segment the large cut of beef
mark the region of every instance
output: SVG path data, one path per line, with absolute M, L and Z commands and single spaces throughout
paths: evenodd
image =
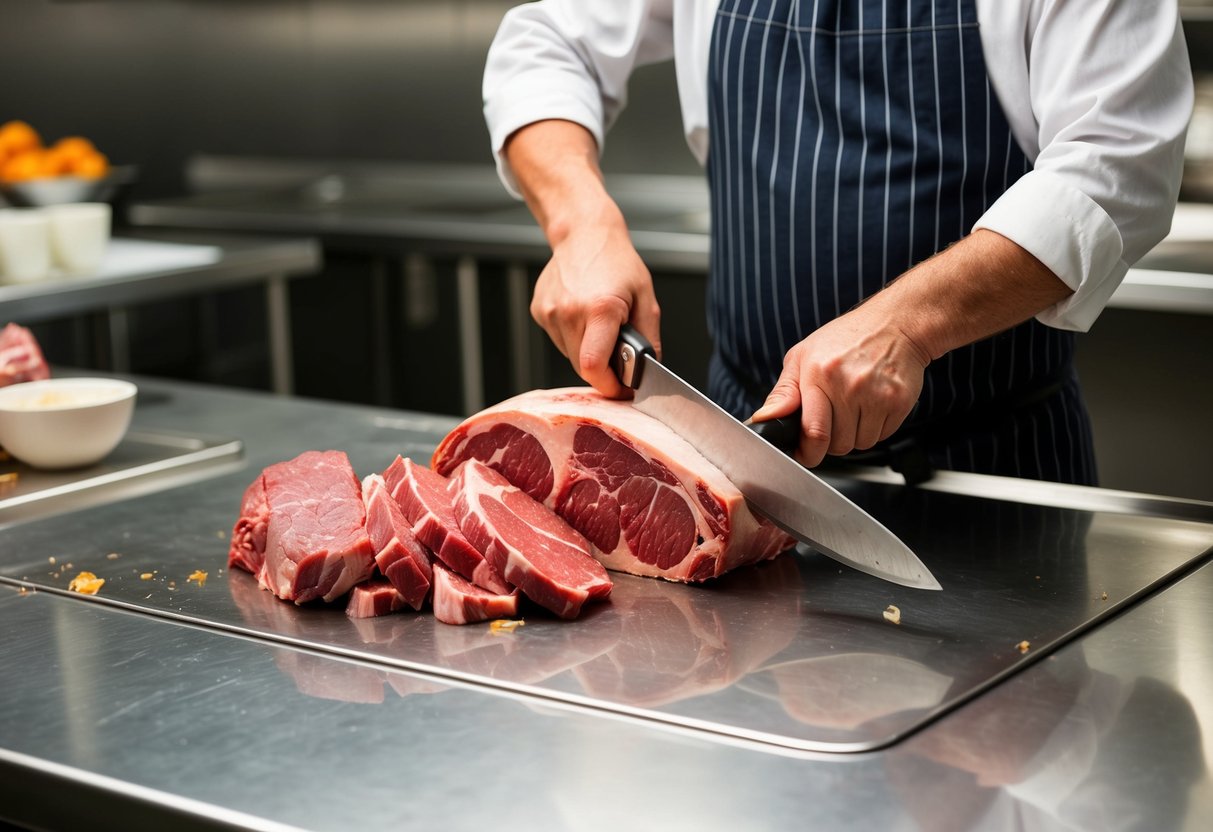
M 402 596 L 391 582 L 384 578 L 371 578 L 353 587 L 350 593 L 346 609 L 347 616 L 356 619 L 379 617 L 395 612 L 411 604 Z
M 270 511 L 266 493 L 264 473 L 258 475 L 245 491 L 242 501 L 239 517 L 235 525 L 231 536 L 228 563 L 229 568 L 241 568 L 256 576 L 260 574 L 263 564 L 270 515 Z
M 455 497 L 455 515 L 464 534 L 506 580 L 533 601 L 563 618 L 576 618 L 585 602 L 609 596 L 612 584 L 604 568 L 590 554 L 588 541 L 548 508 L 508 482 L 500 473 L 475 459 L 470 459 L 457 470 L 452 481 Z
M 609 569 L 681 581 L 700 582 L 742 565 L 772 558 L 795 542 L 780 529 L 752 514 L 739 491 L 724 474 L 663 423 L 636 410 L 627 402 L 606 399 L 587 387 L 527 392 L 473 415 L 454 429 L 437 448 L 431 465 L 439 474 L 450 475 L 466 460 L 479 460 L 502 473 L 505 478 L 564 518 L 596 547 L 595 556 Z
M 441 561 L 465 579 L 497 595 L 507 595 L 513 590 L 480 552 L 465 538 L 459 527 L 454 514 L 448 479 L 413 461 L 398 456 L 382 475 L 385 483 L 405 514 L 417 539 L 430 548 Z
M 430 553 L 415 537 L 401 509 L 386 487 L 383 479 L 378 475 L 370 475 L 363 480 L 363 497 L 366 508 L 366 528 L 375 552 L 375 562 L 381 572 L 399 592 L 406 602 L 415 609 L 420 610 L 430 591 L 432 574 Z
M 46 379 L 50 376 L 49 368 L 38 344 L 30 330 L 10 322 L 0 332 L 0 387 L 22 382 Z
M 281 598 L 300 604 L 319 598 L 331 602 L 373 574 L 375 552 L 366 532 L 366 514 L 359 482 L 344 451 L 308 451 L 292 460 L 267 467 L 259 478 L 265 495 L 263 503 L 256 481 L 247 489 L 241 516 L 234 530 L 228 564 L 243 568 L 257 565 L 256 545 L 259 538 L 259 525 L 266 511 L 264 553 L 256 573 L 260 584 Z

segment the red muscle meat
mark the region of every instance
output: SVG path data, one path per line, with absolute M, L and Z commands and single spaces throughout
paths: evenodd
M 374 568 L 374 550 L 365 528 L 366 513 L 359 482 L 345 453 L 340 451 L 308 451 L 292 460 L 269 466 L 263 473 L 266 498 L 269 510 L 264 562 L 258 576 L 261 585 L 279 597 L 300 604 L 319 598 L 331 602 L 371 575 Z
M 507 594 L 498 594 L 474 585 L 443 565 L 436 563 L 434 569 L 433 613 L 438 620 L 448 624 L 466 624 L 500 618 L 517 616 L 518 602 L 517 590 Z
M 445 438 L 432 457 L 432 468 L 447 476 L 468 459 L 480 460 L 503 474 L 507 480 L 558 513 L 594 545 L 594 555 L 609 569 L 688 582 L 706 581 L 736 567 L 774 557 L 795 543 L 788 535 L 750 511 L 738 489 L 721 472 L 671 429 L 625 402 L 606 399 L 587 387 L 527 392 L 469 417 Z
M 352 588 L 345 613 L 351 618 L 370 618 L 389 614 L 404 608 L 409 603 L 390 581 L 382 578 L 372 578 Z
M 454 514 L 448 479 L 423 466 L 398 456 L 383 474 L 384 481 L 406 516 L 416 537 L 433 551 L 438 559 L 469 581 L 495 594 L 507 595 L 513 590 L 497 571 L 465 537 L 459 528 Z
M 475 459 L 464 462 L 453 477 L 455 515 L 464 534 L 506 580 L 533 601 L 563 618 L 575 618 L 586 601 L 605 598 L 613 585 L 603 566 L 591 557 L 586 539 L 549 509 L 509 483 L 500 473 Z
M 229 568 L 238 567 L 255 575 L 259 575 L 263 564 L 270 512 L 266 494 L 264 474 L 259 474 L 246 490 L 243 497 L 239 517 L 232 531 L 228 561 Z
M 18 383 L 46 379 L 50 376 L 49 368 L 38 344 L 30 330 L 10 322 L 0 332 L 0 387 Z
M 370 475 L 363 480 L 362 490 L 366 511 L 366 530 L 375 552 L 375 562 L 381 572 L 399 592 L 407 604 L 417 610 L 421 609 L 430 591 L 432 577 L 430 552 L 416 539 L 400 507 L 387 489 L 381 475 Z

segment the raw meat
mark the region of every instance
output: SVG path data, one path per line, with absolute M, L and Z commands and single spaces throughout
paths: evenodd
M 37 342 L 30 330 L 10 322 L 0 332 L 0 387 L 22 382 L 46 379 L 50 376 L 49 368 Z
M 270 512 L 266 495 L 264 474 L 260 474 L 249 486 L 244 493 L 239 518 L 234 526 L 231 537 L 228 561 L 229 568 L 237 567 L 259 576 L 263 564 Z
M 351 591 L 346 610 L 347 615 L 352 618 L 370 618 L 389 614 L 405 607 L 409 603 L 390 581 L 382 578 L 373 578 L 353 587 Z
M 587 387 L 527 392 L 476 414 L 457 426 L 436 449 L 431 465 L 439 474 L 450 475 L 464 460 L 477 459 L 502 472 L 508 480 L 555 511 L 594 544 L 594 555 L 609 569 L 693 583 L 715 577 L 739 566 L 767 559 L 789 548 L 795 542 L 778 528 L 752 514 L 736 486 L 674 431 L 625 402 L 606 399 Z
M 453 478 L 455 516 L 463 533 L 505 579 L 533 601 L 564 618 L 576 618 L 584 602 L 607 597 L 613 585 L 604 568 L 589 553 L 589 544 L 584 537 L 549 509 L 509 483 L 500 473 L 474 458 L 460 466 Z
M 300 604 L 319 598 L 331 602 L 371 575 L 374 568 L 374 550 L 365 528 L 366 514 L 359 483 L 345 453 L 340 451 L 308 451 L 289 461 L 269 466 L 263 473 L 269 516 L 263 565 L 258 574 L 260 584 L 279 597 Z
M 474 585 L 440 563 L 435 563 L 434 570 L 433 612 L 438 620 L 448 624 L 466 624 L 500 618 L 508 618 L 517 615 L 518 603 L 517 591 L 506 594 L 498 594 Z
M 421 609 L 429 593 L 432 577 L 430 553 L 415 537 L 403 512 L 388 490 L 381 475 L 370 475 L 363 480 L 362 492 L 366 510 L 366 530 L 375 551 L 375 562 L 381 572 L 399 592 L 408 604 L 417 610 Z
M 383 474 L 384 481 L 411 524 L 415 536 L 433 551 L 440 560 L 460 575 L 477 585 L 498 595 L 507 595 L 513 590 L 480 552 L 468 541 L 460 530 L 454 514 L 448 479 L 408 459 L 398 457 Z

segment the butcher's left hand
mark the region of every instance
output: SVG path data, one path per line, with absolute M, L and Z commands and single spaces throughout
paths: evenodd
M 786 353 L 781 376 L 761 408 L 751 417 L 755 422 L 789 415 L 801 408 L 801 437 L 795 457 L 809 468 L 818 465 L 827 454 L 842 455 L 856 449 L 865 450 L 891 435 L 909 415 L 921 392 L 924 371 L 931 358 L 929 352 L 913 340 L 892 317 L 885 315 L 877 302 L 862 305 L 817 330 Z

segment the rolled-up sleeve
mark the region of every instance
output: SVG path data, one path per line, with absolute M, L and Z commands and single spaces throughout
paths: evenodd
M 518 196 L 517 184 L 501 151 L 510 135 L 527 124 L 546 119 L 563 119 L 582 125 L 593 135 L 601 152 L 607 130 L 627 103 L 627 82 L 634 67 L 667 59 L 673 56 L 672 13 L 670 0 L 544 0 L 514 8 L 505 15 L 488 53 L 483 83 L 484 110 L 499 174 L 508 190 Z
M 1191 70 L 1175 3 L 1162 0 L 1041 1 L 1021 32 L 1027 57 L 1027 87 L 1037 129 L 1034 168 L 1015 183 L 974 225 L 1001 233 L 1037 257 L 1074 291 L 1071 296 L 1036 316 L 1040 322 L 1060 329 L 1088 330 L 1130 267 L 1168 233 L 1182 175 L 1184 140 L 1193 102 Z

